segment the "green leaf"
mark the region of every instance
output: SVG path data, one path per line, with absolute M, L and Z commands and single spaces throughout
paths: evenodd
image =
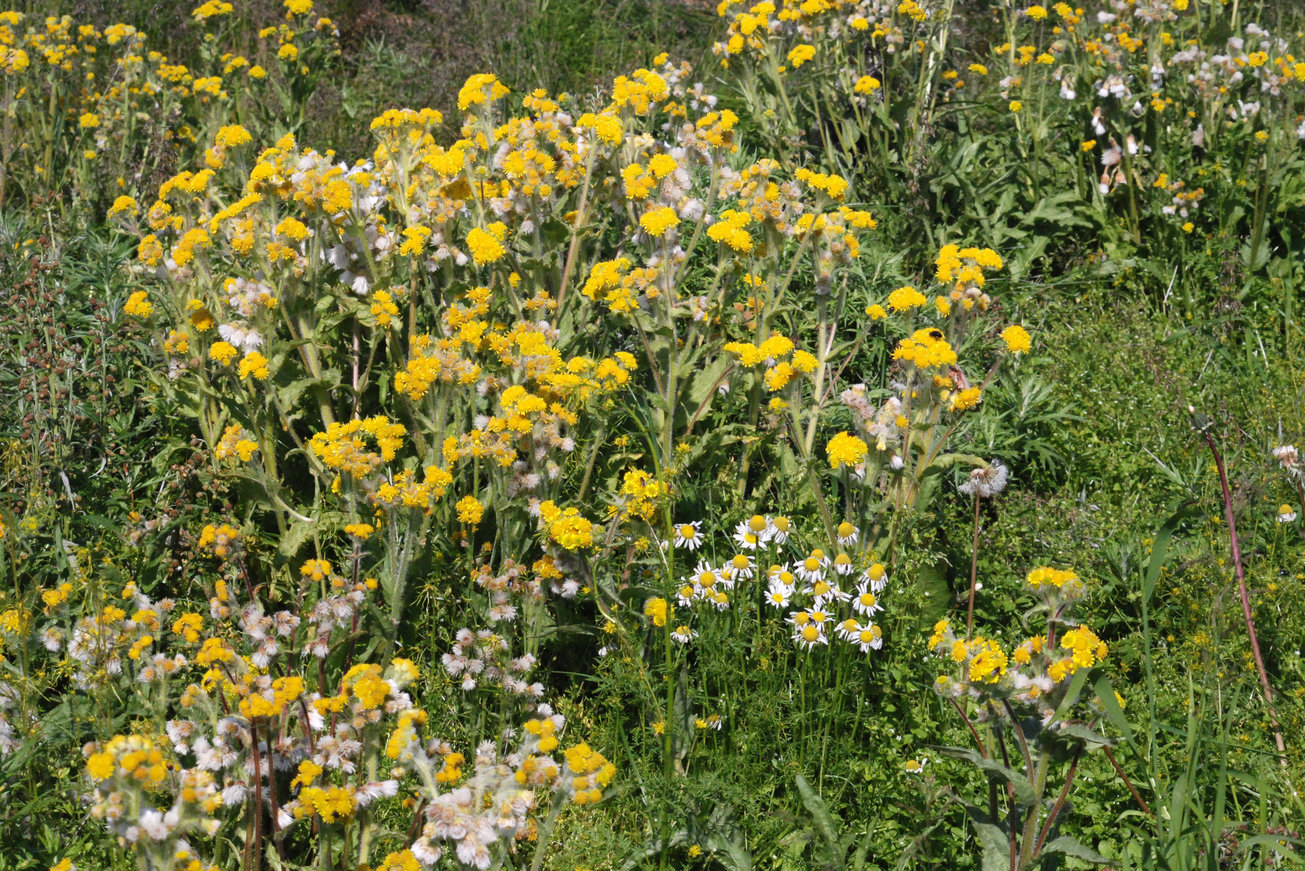
M 1169 547 L 1174 531 L 1179 524 L 1193 513 L 1190 508 L 1185 508 L 1171 515 L 1156 533 L 1152 544 L 1151 555 L 1143 581 L 1142 593 L 1144 602 L 1149 602 L 1153 594 L 1154 588 L 1161 569 L 1167 557 Z
M 299 551 L 303 545 L 312 535 L 318 524 L 296 521 L 291 523 L 289 528 L 281 537 L 279 544 L 279 550 L 286 557 L 293 558 Z
M 1002 824 L 995 821 L 975 806 L 967 804 L 966 809 L 977 838 L 982 848 L 982 871 L 1009 871 L 1011 860 L 1009 834 Z
M 825 842 L 829 853 L 830 865 L 841 865 L 843 851 L 838 834 L 838 824 L 828 809 L 824 801 L 815 791 L 803 775 L 797 774 L 796 783 L 804 805 L 813 818 L 817 831 Z
M 1109 746 L 1113 744 L 1111 740 L 1088 727 L 1080 723 L 1070 723 L 1060 726 L 1055 732 L 1060 735 L 1076 738 L 1088 745 Z
M 1027 776 L 996 761 L 982 756 L 976 751 L 966 748 L 946 747 L 941 751 L 950 756 L 967 760 L 987 772 L 995 775 L 1013 786 L 1015 801 L 1026 808 L 1037 804 L 1037 793 Z
M 709 409 L 711 400 L 717 393 L 717 383 L 732 363 L 728 355 L 722 355 L 713 362 L 697 371 L 692 380 L 688 395 L 690 403 L 690 413 L 694 413 L 705 404 Z
M 1070 836 L 1061 836 L 1043 845 L 1042 854 L 1053 853 L 1060 853 L 1087 862 L 1095 864 L 1106 864 L 1109 860 L 1098 853 Z
M 743 844 L 719 834 L 710 834 L 705 840 L 705 845 L 712 851 L 714 859 L 730 871 L 752 871 L 752 855 Z
M 1117 699 L 1112 685 L 1107 677 L 1103 674 L 1095 679 L 1093 686 L 1107 716 L 1115 727 L 1120 731 L 1125 740 L 1132 740 L 1132 732 Z

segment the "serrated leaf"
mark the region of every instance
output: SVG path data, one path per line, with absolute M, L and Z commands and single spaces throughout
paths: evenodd
M 312 535 L 317 525 L 298 521 L 294 521 L 280 539 L 278 550 L 287 558 L 293 558 L 304 544 Z

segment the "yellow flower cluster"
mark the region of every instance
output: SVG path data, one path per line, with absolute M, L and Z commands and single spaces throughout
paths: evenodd
M 403 424 L 392 422 L 385 415 L 377 415 L 363 420 L 356 419 L 345 423 L 334 423 L 324 432 L 317 433 L 311 440 L 309 446 L 313 452 L 327 467 L 358 478 L 364 477 L 377 469 L 381 464 L 393 461 L 407 431 Z M 363 436 L 370 436 L 380 453 L 370 450 Z
M 868 452 L 868 446 L 864 440 L 847 432 L 843 431 L 834 436 L 826 445 L 826 452 L 831 468 L 838 469 L 844 466 L 854 468 L 864 460 Z
M 892 359 L 906 361 L 920 370 L 954 366 L 957 362 L 956 352 L 945 338 L 943 332 L 936 328 L 923 328 L 916 331 L 908 338 L 902 339 L 892 353 Z

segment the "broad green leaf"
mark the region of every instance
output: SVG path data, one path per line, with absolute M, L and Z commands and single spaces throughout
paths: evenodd
M 1095 851 L 1070 836 L 1061 836 L 1043 845 L 1042 854 L 1053 853 L 1060 853 L 1084 861 L 1096 864 L 1106 864 L 1109 860 Z
M 1108 738 L 1098 733 L 1085 725 L 1078 723 L 1070 723 L 1060 726 L 1056 731 L 1059 735 L 1076 738 L 1084 742 L 1090 748 L 1094 746 L 1110 746 L 1114 743 Z
M 1030 807 L 1037 803 L 1037 793 L 1027 776 L 994 760 L 981 756 L 978 752 L 968 748 L 947 747 L 942 750 L 947 755 L 967 760 L 984 770 L 999 777 L 1013 787 L 1016 802 L 1025 807 Z
M 838 824 L 828 809 L 824 801 L 815 791 L 803 775 L 798 773 L 796 782 L 803 804 L 811 815 L 817 830 L 826 843 L 831 861 L 841 865 L 842 847 L 838 834 Z
M 982 871 L 1009 871 L 1011 859 L 1009 833 L 1001 823 L 994 821 L 984 812 L 975 806 L 967 804 L 966 809 L 977 838 L 982 848 Z

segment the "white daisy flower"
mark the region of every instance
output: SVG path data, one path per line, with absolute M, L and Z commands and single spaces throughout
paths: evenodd
M 809 583 L 824 577 L 825 571 L 830 561 L 823 551 L 817 548 L 806 558 L 797 564 L 795 568 L 795 574 L 803 580 Z
M 798 647 L 809 651 L 819 644 L 828 645 L 828 640 L 822 626 L 815 623 L 809 622 L 804 625 L 795 627 L 793 635 L 793 640 Z
M 671 638 L 677 642 L 682 644 L 686 644 L 697 637 L 698 633 L 685 625 L 679 625 L 671 633 Z
M 817 605 L 810 608 L 803 612 L 806 616 L 809 622 L 825 627 L 832 620 L 832 615 L 821 607 Z
M 733 539 L 741 549 L 750 550 L 755 550 L 764 542 L 760 534 L 752 529 L 747 520 L 742 520 L 736 527 L 733 537 Z
M 695 584 L 690 581 L 678 587 L 675 599 L 677 604 L 685 607 L 689 606 L 698 594 L 698 589 Z
M 838 525 L 836 532 L 838 545 L 846 547 L 855 544 L 859 538 L 859 532 L 857 528 L 849 522 L 845 521 Z
M 677 524 L 673 531 L 673 545 L 692 551 L 699 548 L 703 542 L 704 537 L 701 531 L 702 521 L 691 521 L 686 523 Z
M 921 758 L 908 760 L 903 766 L 904 770 L 909 774 L 919 775 L 923 773 L 925 768 L 929 761 L 928 757 L 919 757 Z
M 722 568 L 722 575 L 728 576 L 731 581 L 747 580 L 753 578 L 755 565 L 752 559 L 744 554 L 737 554 Z
M 868 653 L 870 649 L 878 650 L 883 647 L 882 632 L 879 627 L 871 623 L 863 627 L 856 637 L 851 640 L 859 646 L 862 653 Z
M 855 569 L 853 562 L 850 556 L 844 552 L 839 552 L 834 559 L 832 565 L 836 573 L 844 576 L 852 574 Z
M 888 576 L 883 565 L 879 563 L 875 563 L 863 574 L 863 583 L 868 584 L 870 590 L 878 595 L 888 584 Z
M 856 594 L 852 598 L 852 607 L 859 614 L 868 617 L 883 609 L 875 593 L 870 590 L 868 586 L 859 586 Z
M 1284 504 L 1279 507 L 1276 520 L 1280 523 L 1291 523 L 1297 519 L 1297 514 L 1290 505 Z
M 787 607 L 793 592 L 793 588 L 772 582 L 766 593 L 765 599 L 767 604 L 777 609 L 781 609 Z
M 786 516 L 776 516 L 769 519 L 769 539 L 777 544 L 781 544 L 785 543 L 791 530 L 791 522 Z
M 746 522 L 747 527 L 751 532 L 755 533 L 761 543 L 765 544 L 769 542 L 773 534 L 773 529 L 768 517 L 758 514 L 753 514 Z
M 839 638 L 849 641 L 854 641 L 859 635 L 863 628 L 859 622 L 854 618 L 849 618 L 838 623 L 835 629 L 835 633 Z
M 700 562 L 689 579 L 685 579 L 694 585 L 697 598 L 706 598 L 713 594 L 722 582 L 721 573 L 705 562 Z
M 817 607 L 822 607 L 832 602 L 843 600 L 847 596 L 835 582 L 822 578 L 809 583 L 802 592 L 813 597 L 814 603 Z
M 776 564 L 771 566 L 767 571 L 768 580 L 773 584 L 779 584 L 789 588 L 791 592 L 796 585 L 797 579 L 787 564 L 781 565 Z

